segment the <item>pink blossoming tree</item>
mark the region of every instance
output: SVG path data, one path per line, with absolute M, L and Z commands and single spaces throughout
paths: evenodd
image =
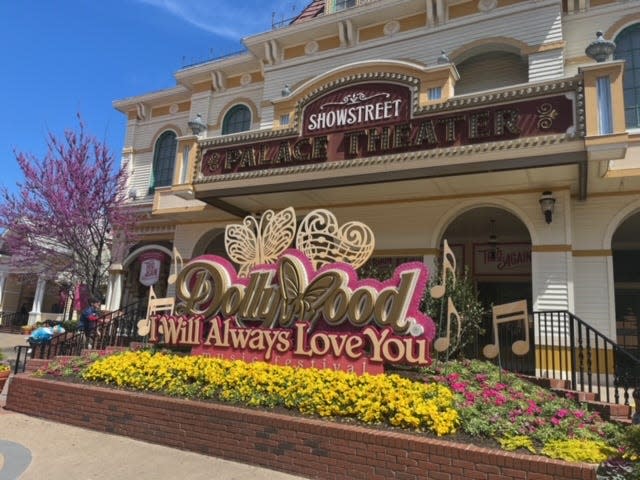
M 84 124 L 79 116 L 79 131 L 67 130 L 61 138 L 49 133 L 47 145 L 49 150 L 41 160 L 30 154 L 16 152 L 16 158 L 24 176 L 24 183 L 18 183 L 18 193 L 12 193 L 4 186 L 1 191 L 0 210 L 0 225 L 4 230 L 4 248 L 11 256 L 12 264 L 20 270 L 40 274 L 45 273 L 50 279 L 64 275 L 71 283 L 85 284 L 92 295 L 99 296 L 106 279 L 115 231 L 120 245 L 131 242 L 135 215 L 125 204 L 125 188 L 127 177 L 125 167 L 116 168 L 113 156 L 106 145 L 85 131 Z

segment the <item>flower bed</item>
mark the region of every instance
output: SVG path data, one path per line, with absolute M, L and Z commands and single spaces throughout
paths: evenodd
M 7 409 L 82 427 L 126 436 L 137 439 L 314 478 L 370 480 L 396 478 L 415 480 L 427 478 L 457 480 L 467 479 L 504 480 L 596 480 L 596 466 L 563 462 L 536 456 L 505 452 L 397 432 L 210 403 L 39 378 L 20 374 L 13 379 L 7 400 Z
M 228 402 L 249 406 L 292 410 L 307 415 L 346 419 L 389 429 L 401 429 L 440 436 L 454 434 L 457 429 L 474 438 L 494 439 L 505 450 L 521 450 L 567 460 L 597 463 L 626 454 L 628 460 L 635 460 L 621 429 L 615 425 L 602 421 L 597 413 L 589 412 L 575 402 L 558 398 L 549 392 L 507 374 L 484 362 L 469 362 L 440 364 L 423 372 L 423 382 L 414 382 L 396 375 L 360 376 L 327 370 L 296 369 L 259 363 L 248 364 L 202 357 L 155 354 L 148 352 L 129 352 L 99 359 L 66 360 L 52 363 L 40 375 L 73 377 L 123 388 L 157 392 L 175 396 Z M 490 478 L 480 475 L 476 478 Z

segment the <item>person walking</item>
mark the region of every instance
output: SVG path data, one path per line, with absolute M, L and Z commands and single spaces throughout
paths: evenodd
M 90 301 L 89 306 L 82 311 L 79 320 L 79 330 L 84 332 L 87 339 L 95 337 L 97 322 L 100 312 L 100 300 L 93 298 Z

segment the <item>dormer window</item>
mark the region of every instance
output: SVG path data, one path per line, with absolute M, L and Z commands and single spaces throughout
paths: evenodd
M 330 11 L 332 12 L 336 12 L 340 11 L 356 6 L 357 3 L 356 0 L 333 0 L 332 3 L 331 7 L 332 7 Z

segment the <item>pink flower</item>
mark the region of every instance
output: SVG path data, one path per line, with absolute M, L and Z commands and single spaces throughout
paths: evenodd
M 459 379 L 460 375 L 456 373 L 452 373 L 447 376 L 447 379 L 450 384 L 457 382 Z
M 542 413 L 541 412 L 541 408 L 537 405 L 535 401 L 531 400 L 529 400 L 529 406 L 526 411 L 528 415 L 533 415 Z
M 558 419 L 558 418 L 554 416 L 551 420 L 551 422 L 552 424 L 557 426 L 558 425 L 561 423 L 560 419 Z
M 476 381 L 480 383 L 484 383 L 488 378 L 488 375 L 484 374 L 477 374 L 476 377 Z
M 570 412 L 566 409 L 560 409 L 556 412 L 555 416 L 561 419 L 566 417 L 569 413 Z
M 516 408 L 509 413 L 509 417 L 511 421 L 514 421 L 517 417 L 521 416 L 523 412 L 520 408 Z
M 451 385 L 452 390 L 453 390 L 458 393 L 463 393 L 466 389 L 466 383 L 462 382 L 456 382 Z
M 498 393 L 495 395 L 495 399 L 494 401 L 497 406 L 503 405 L 507 403 L 507 400 L 505 396 L 500 393 Z

